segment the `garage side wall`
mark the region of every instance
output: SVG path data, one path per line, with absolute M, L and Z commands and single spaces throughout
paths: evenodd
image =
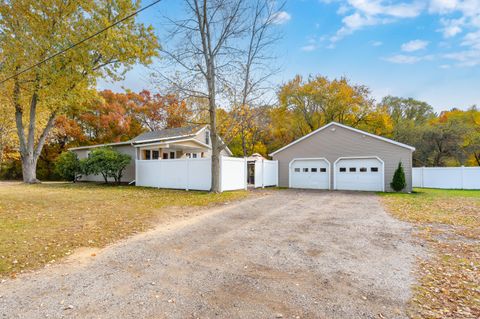
M 412 191 L 412 151 L 406 148 L 359 133 L 336 125 L 333 125 L 289 147 L 274 155 L 273 159 L 279 161 L 279 186 L 285 187 L 289 187 L 289 163 L 296 158 L 316 158 L 325 157 L 331 164 L 330 177 L 330 188 L 333 189 L 334 179 L 334 173 L 333 164 L 339 157 L 376 156 L 383 160 L 385 164 L 385 191 L 392 191 L 390 183 L 400 160 L 404 168 L 407 184 L 405 191 Z
M 111 146 L 112 148 L 121 153 L 131 155 L 131 161 L 129 165 L 125 168 L 124 174 L 122 178 L 122 182 L 130 182 L 135 180 L 135 168 L 136 150 L 133 146 L 129 145 L 121 145 L 117 146 Z M 86 176 L 82 176 L 81 181 L 89 181 L 102 182 L 104 181 L 103 176 L 99 175 L 88 175 Z M 76 153 L 79 159 L 83 159 L 87 157 L 89 152 L 93 150 L 94 148 L 87 149 L 73 150 L 71 151 Z M 113 179 L 108 179 L 111 180 L 113 181 Z

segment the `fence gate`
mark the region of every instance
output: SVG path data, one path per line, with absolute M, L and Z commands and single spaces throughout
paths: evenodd
M 254 184 L 255 188 L 265 187 L 270 186 L 278 186 L 278 161 L 264 160 L 255 161 L 255 175 Z

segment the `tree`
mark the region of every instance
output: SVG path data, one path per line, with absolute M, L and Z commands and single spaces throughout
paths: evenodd
M 465 135 L 468 129 L 465 123 L 458 120 L 450 119 L 444 116 L 436 119 L 429 125 L 425 127 L 422 139 L 423 142 L 420 151 L 424 153 L 424 157 L 426 165 L 439 166 L 445 166 L 448 159 L 454 159 L 457 165 L 464 161 L 463 155 L 464 155 L 462 147 Z
M 399 192 L 403 190 L 406 186 L 406 182 L 405 175 L 401 162 L 399 162 L 398 166 L 394 174 L 392 182 L 390 184 L 391 188 L 397 192 Z
M 174 70 L 170 76 L 162 69 L 156 74 L 159 79 L 166 82 L 172 89 L 198 101 L 202 99 L 207 102 L 208 116 L 208 121 L 210 128 L 212 151 L 212 191 L 217 193 L 220 189 L 220 151 L 227 146 L 220 138 L 218 132 L 217 114 L 218 100 L 223 97 L 228 102 L 228 93 L 232 91 L 232 85 L 231 80 L 238 71 L 239 61 L 245 54 L 245 39 L 251 24 L 255 2 L 244 0 L 184 0 L 185 6 L 185 18 L 176 21 L 170 20 L 174 27 L 171 34 L 176 46 L 164 51 Z
M 149 64 L 157 52 L 158 44 L 152 28 L 139 23 L 132 18 L 65 53 L 13 78 L 9 84 L 10 89 L 8 95 L 12 103 L 22 163 L 23 180 L 28 183 L 37 183 L 36 166 L 46 140 L 58 116 L 89 99 L 94 95 L 93 87 L 98 77 L 119 79 L 136 63 Z M 32 1 L 27 0 L 3 1 L 0 5 L 0 47 L 3 57 L 0 73 L 3 79 L 12 75 L 39 61 L 43 60 L 62 49 L 87 37 L 138 9 L 140 2 L 133 3 L 129 0 L 81 0 L 75 1 L 53 0 Z
M 344 78 L 332 80 L 322 76 L 311 77 L 305 81 L 301 76 L 298 76 L 281 87 L 278 96 L 280 106 L 292 112 L 297 122 L 296 125 L 300 134 L 296 135 L 304 135 L 330 122 L 334 121 L 351 126 L 368 130 L 375 126 L 374 133 L 384 135 L 390 132 L 389 118 L 384 108 L 376 106 L 368 88 L 360 85 L 352 85 L 348 79 Z
M 56 161 L 55 169 L 58 175 L 59 175 L 64 179 L 75 183 L 81 176 L 83 171 L 82 164 L 79 159 L 77 155 L 73 152 L 68 151 L 61 154 Z
M 108 183 L 108 177 L 113 178 L 116 183 L 120 183 L 125 169 L 127 165 L 131 162 L 131 158 L 129 155 L 120 153 L 114 149 L 106 147 L 102 147 L 93 150 L 85 161 L 84 166 L 84 173 L 87 175 L 97 175 L 101 174 L 103 176 L 105 183 Z

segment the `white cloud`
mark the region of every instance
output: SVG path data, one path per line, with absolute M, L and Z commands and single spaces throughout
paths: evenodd
M 397 54 L 389 57 L 383 58 L 383 60 L 393 63 L 398 64 L 414 64 L 423 61 L 428 61 L 433 60 L 434 57 L 431 55 L 419 56 L 405 55 L 401 54 Z
M 314 44 L 308 44 L 310 45 L 306 45 L 302 47 L 301 48 L 302 51 L 307 52 L 315 51 L 317 48 L 318 47 Z
M 464 50 L 466 51 L 462 51 L 446 54 L 445 53 L 444 58 L 449 59 L 456 61 L 459 66 L 467 67 L 471 67 L 480 65 L 480 50 Z
M 291 20 L 291 16 L 288 12 L 284 11 L 280 11 L 276 13 L 275 13 L 272 19 L 272 22 L 275 24 L 282 24 L 286 23 Z
M 336 14 L 345 15 L 342 20 L 343 26 L 337 31 L 335 35 L 331 37 L 331 42 L 336 42 L 348 35 L 367 26 L 373 26 L 383 24 L 391 23 L 399 19 L 418 17 L 425 7 L 424 1 L 418 0 L 403 0 L 399 3 L 393 3 L 388 0 L 343 0 Z M 325 3 L 330 3 L 331 1 L 320 0 Z
M 412 52 L 421 50 L 425 49 L 428 45 L 429 43 L 428 41 L 420 40 L 416 39 L 418 40 L 413 40 L 406 43 L 402 44 L 401 49 L 402 51 L 407 52 Z
M 381 41 L 374 41 L 373 43 L 372 41 L 372 46 L 377 47 L 382 46 L 383 44 L 383 42 Z

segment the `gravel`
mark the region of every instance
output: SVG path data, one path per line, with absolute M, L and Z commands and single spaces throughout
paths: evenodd
M 375 194 L 361 193 L 283 190 L 263 192 L 252 198 L 218 208 L 206 210 L 196 217 L 166 225 L 95 252 L 85 251 L 59 264 L 2 282 L 0 288 L 0 318 L 383 318 L 405 318 L 405 304 L 409 299 L 414 278 L 411 273 L 416 257 L 424 254 L 422 248 L 413 242 L 409 225 L 394 219 L 385 213 Z

